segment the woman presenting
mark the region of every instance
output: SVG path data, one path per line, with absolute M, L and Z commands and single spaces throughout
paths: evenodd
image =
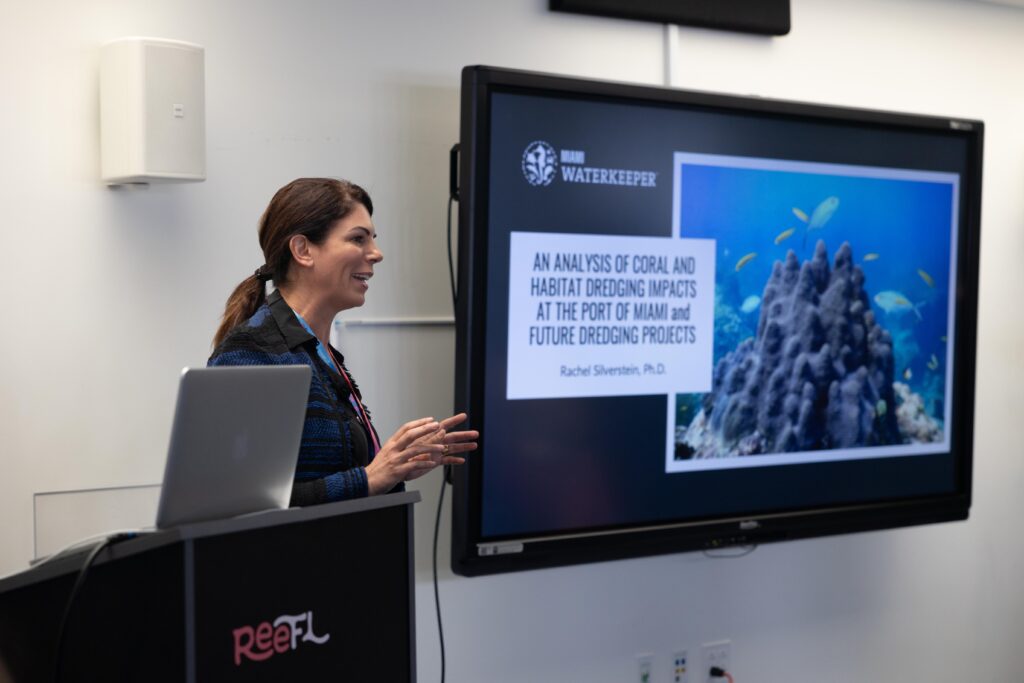
M 408 422 L 381 444 L 358 387 L 344 364 L 344 357 L 329 344 L 329 333 L 336 313 L 362 305 L 376 266 L 384 258 L 376 244 L 371 199 L 361 187 L 340 179 L 304 178 L 291 182 L 276 193 L 259 222 L 259 240 L 266 262 L 237 286 L 227 301 L 222 323 L 216 334 L 209 366 L 307 364 L 313 370 L 291 504 L 301 506 L 391 492 L 440 465 L 465 463 L 460 454 L 476 449 L 477 431 L 450 431 L 467 418 L 464 413 L 439 421 L 426 417 Z M 276 289 L 267 297 L 264 283 L 272 281 Z

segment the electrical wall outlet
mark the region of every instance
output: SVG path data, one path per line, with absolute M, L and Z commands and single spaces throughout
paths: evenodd
M 638 683 L 654 683 L 653 672 L 653 661 L 654 657 L 653 653 L 645 653 L 636 656 L 638 669 L 637 670 L 637 679 Z
M 731 659 L 731 641 L 727 640 L 714 641 L 716 642 L 705 643 L 701 645 L 702 659 L 700 674 L 696 680 L 708 683 L 720 683 L 725 679 L 712 677 L 710 671 L 712 667 L 717 667 L 725 671 L 730 671 Z
M 690 665 L 688 659 L 688 652 L 685 650 L 676 650 L 672 655 L 671 677 L 668 679 L 673 683 L 690 683 L 691 679 L 689 672 Z

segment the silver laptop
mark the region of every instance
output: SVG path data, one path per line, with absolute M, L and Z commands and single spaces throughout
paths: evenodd
M 156 528 L 163 529 L 188 523 L 232 517 L 242 514 L 287 507 L 290 499 L 303 428 L 311 375 L 309 365 L 288 366 L 246 366 L 185 369 L 181 376 L 165 471 L 156 520 Z

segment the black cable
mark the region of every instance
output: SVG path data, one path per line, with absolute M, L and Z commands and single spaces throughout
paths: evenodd
M 435 522 L 433 542 L 433 583 L 440 649 L 441 667 L 441 683 L 445 682 L 446 666 L 445 649 L 438 583 L 437 556 L 440 522 L 446 484 L 449 478 L 449 466 L 445 465 L 442 476 L 441 489 L 438 502 Z M 454 270 L 452 247 L 452 208 L 455 197 L 454 193 L 450 193 L 448 201 L 447 216 L 447 252 L 453 311 L 455 310 L 457 297 Z
M 454 200 L 454 196 L 449 196 L 448 202 L 447 223 L 447 249 L 451 291 L 453 310 L 456 306 L 456 289 L 452 250 L 452 208 Z
M 84 583 L 89 570 L 99 553 L 114 542 L 131 536 L 128 534 L 119 534 L 103 539 L 94 547 L 85 560 L 74 583 L 68 598 L 58 630 L 54 664 L 54 683 L 60 683 L 62 675 L 63 650 L 65 646 L 67 629 L 76 599 Z
M 445 682 L 445 650 L 438 584 L 437 556 L 439 532 L 439 528 L 446 483 L 446 477 L 443 476 L 435 521 L 433 545 L 433 579 L 435 603 L 437 619 L 440 646 L 441 668 L 441 683 Z

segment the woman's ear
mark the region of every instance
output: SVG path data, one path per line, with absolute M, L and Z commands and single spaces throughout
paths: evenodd
M 293 235 L 289 240 L 288 245 L 293 259 L 299 266 L 310 267 L 314 264 L 314 260 L 309 240 L 303 235 Z

